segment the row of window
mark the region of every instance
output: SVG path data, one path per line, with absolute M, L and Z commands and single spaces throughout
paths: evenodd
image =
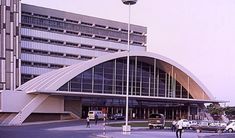
M 65 58 L 71 58 L 81 60 L 89 60 L 93 58 L 93 57 L 81 55 L 69 54 L 67 53 L 53 52 L 41 50 L 37 50 L 33 49 L 22 48 L 21 51 L 23 53 L 35 54 L 40 55 L 51 56 Z
M 95 35 L 103 37 L 125 40 L 127 39 L 127 33 L 122 32 L 118 31 L 113 31 L 105 29 L 100 28 L 96 28 L 79 24 L 74 24 L 58 21 L 47 19 L 28 16 L 23 15 L 22 18 L 22 23 L 23 27 L 32 27 L 36 26 L 37 29 L 48 30 L 48 28 L 52 28 L 56 29 L 54 31 L 62 33 L 62 29 L 64 33 L 66 33 L 76 35 L 81 34 L 83 33 L 91 36 Z M 132 34 L 131 32 L 130 36 L 130 40 L 136 42 L 140 42 L 138 43 L 145 44 L 146 42 L 146 36 Z
M 28 12 L 22 11 L 22 15 L 35 16 L 35 17 L 44 18 L 55 20 L 60 21 L 62 21 L 75 24 L 79 24 L 87 26 L 101 28 L 110 30 L 115 31 L 119 31 L 127 33 L 128 31 L 128 30 L 115 27 L 108 26 L 104 25 L 89 23 L 87 22 L 74 20 L 61 18 L 59 17 L 50 16 L 41 14 Z M 136 31 L 130 31 L 134 34 L 139 35 L 144 35 L 144 33 Z
M 84 37 L 95 39 L 97 39 L 102 40 L 115 42 L 120 43 L 127 44 L 128 41 L 126 40 L 115 38 L 102 36 L 100 35 L 94 35 L 86 33 L 81 33 L 73 31 L 69 31 L 67 30 L 65 31 L 61 29 L 51 28 L 40 26 L 35 25 L 23 24 L 22 22 L 22 27 L 27 28 L 32 28 L 34 29 L 46 31 L 53 32 L 66 34 L 79 36 Z M 130 44 L 137 45 L 141 46 L 144 45 L 143 43 L 134 41 L 131 41 Z
M 24 66 L 38 67 L 45 68 L 50 68 L 54 69 L 63 68 L 64 66 L 65 65 L 54 64 L 50 64 L 37 62 L 23 61 L 21 61 L 21 65 Z
M 85 49 L 90 49 L 99 51 L 108 52 L 112 52 L 110 53 L 117 52 L 120 50 L 112 48 L 108 48 L 97 46 L 90 45 L 84 44 L 75 43 L 71 42 L 66 42 L 58 40 L 53 40 L 42 38 L 37 37 L 33 37 L 29 36 L 21 35 L 21 40 L 28 41 L 32 41 L 42 43 L 47 43 L 57 45 L 64 45 L 68 46 L 77 47 Z M 123 51 L 125 50 L 121 50 L 119 51 Z

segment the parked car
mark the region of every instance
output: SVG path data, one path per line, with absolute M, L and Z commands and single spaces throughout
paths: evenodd
M 148 119 L 148 123 L 149 129 L 158 128 L 163 129 L 165 125 L 165 118 L 163 114 L 151 114 Z
M 225 130 L 229 132 L 230 133 L 234 132 L 235 130 L 235 122 L 231 122 L 231 123 L 227 125 Z
M 230 125 L 228 124 L 235 122 L 235 120 L 228 120 L 230 121 L 226 124 Z
M 225 126 L 215 125 L 211 122 L 205 121 L 204 121 L 200 122 L 200 123 L 196 125 L 192 125 L 191 127 L 192 129 L 197 131 L 199 133 L 203 131 L 213 131 L 218 133 L 222 133 L 225 129 Z
M 95 111 L 89 111 L 88 114 L 89 119 L 94 120 L 96 115 L 97 115 L 98 119 L 103 119 L 105 117 L 103 113 L 101 112 L 103 111 L 99 111 L 93 110 Z
M 211 125 L 218 126 L 222 126 L 226 127 L 227 125 L 227 123 L 219 121 L 215 121 L 210 124 Z
M 192 125 L 197 125 L 198 123 L 199 122 L 195 120 L 191 120 L 190 119 L 189 124 L 190 129 Z
M 118 114 L 111 115 L 109 118 L 109 119 L 114 120 L 124 120 L 125 118 L 125 116 L 121 113 L 116 113 Z
M 183 121 L 183 128 L 185 129 L 189 129 L 190 127 L 190 122 L 186 119 L 182 119 Z

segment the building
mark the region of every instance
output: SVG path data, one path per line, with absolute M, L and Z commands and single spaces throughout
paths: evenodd
M 111 53 L 123 51 L 127 50 L 127 24 L 93 17 L 87 16 L 56 10 L 24 4 L 22 4 L 22 13 L 21 17 L 22 21 L 21 26 L 21 54 L 22 64 L 21 68 L 22 84 L 31 79 L 46 72 L 91 59 Z M 146 27 L 132 25 L 131 42 L 132 50 L 145 51 L 146 49 L 146 35 L 147 31 Z
M 65 12 L 31 5 L 19 4 L 22 9 L 18 9 L 22 14 L 18 16 L 21 21 L 20 36 L 19 46 L 21 50 L 18 49 L 21 61 L 19 67 L 21 74 L 22 85 L 14 89 L 5 89 L 0 92 L 0 98 L 1 124 L 12 125 L 18 125 L 24 122 L 31 121 L 56 120 L 69 118 L 73 117 L 82 118 L 86 117 L 89 110 L 101 110 L 108 114 L 125 113 L 126 79 L 127 33 L 127 24 L 113 21 Z M 204 107 L 204 103 L 218 103 L 202 83 L 191 73 L 186 69 L 172 60 L 157 54 L 146 52 L 146 40 L 147 28 L 142 26 L 132 25 L 131 30 L 130 72 L 129 83 L 129 93 L 130 97 L 129 108 L 130 118 L 134 112 L 136 118 L 143 119 L 148 118 L 149 114 L 154 113 L 162 113 L 170 120 L 180 117 L 191 119 L 201 119 L 205 116 L 202 114 Z M 13 0 L 1 0 L 1 8 L 7 1 L 13 3 Z

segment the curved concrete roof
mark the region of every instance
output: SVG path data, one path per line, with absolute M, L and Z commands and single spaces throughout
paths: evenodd
M 29 81 L 17 88 L 17 90 L 28 91 L 37 91 L 37 90 L 41 91 L 45 90 L 46 91 L 55 91 L 62 86 L 67 82 L 76 76 L 88 69 L 92 68 L 92 67 L 104 62 L 115 59 L 125 57 L 127 56 L 128 52 L 116 52 L 118 53 L 114 53 L 94 59 L 82 62 L 63 68 L 43 74 Z M 160 65 L 161 65 L 161 69 L 162 69 L 168 73 L 169 72 L 170 72 L 172 67 L 174 67 L 174 71 L 177 75 L 176 80 L 180 82 L 187 90 L 188 87 L 190 93 L 193 97 L 194 98 L 199 99 L 203 99 L 214 100 L 213 96 L 211 95 L 209 91 L 192 73 L 182 66 L 170 59 L 165 57 L 158 54 L 148 52 L 136 51 L 132 51 L 129 56 L 146 57 L 152 58 L 158 60 Z M 190 86 L 189 88 L 189 84 L 190 82 Z

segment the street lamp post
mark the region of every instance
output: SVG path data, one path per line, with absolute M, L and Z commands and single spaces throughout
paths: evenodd
M 131 5 L 132 5 L 136 4 L 137 0 L 122 0 L 122 1 L 124 4 L 129 6 L 129 10 L 128 25 L 128 48 L 127 52 L 128 50 L 127 57 L 127 73 L 126 84 L 127 82 L 126 87 L 126 116 L 125 125 L 123 127 L 123 131 L 125 132 L 129 132 L 131 131 L 131 127 L 132 126 L 128 125 L 128 110 L 129 106 L 128 108 L 129 92 L 129 65 L 130 59 L 129 61 L 130 57 L 129 53 L 130 51 L 130 11 Z

